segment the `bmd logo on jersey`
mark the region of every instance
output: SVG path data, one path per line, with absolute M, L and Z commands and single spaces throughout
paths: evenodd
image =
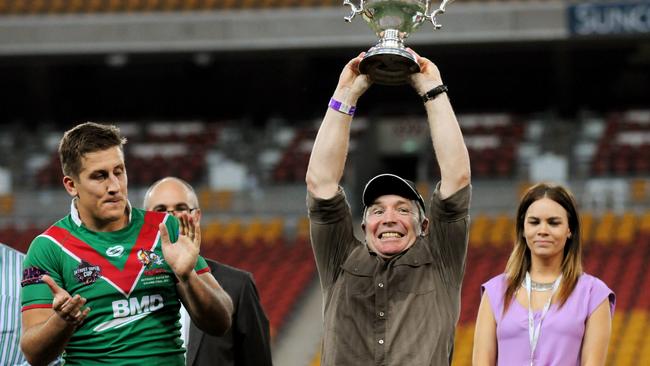
M 88 285 L 95 283 L 97 279 L 101 277 L 101 269 L 98 265 L 93 265 L 83 260 L 82 260 L 78 267 L 73 271 L 74 275 L 78 282 Z
M 157 293 L 153 295 L 145 295 L 139 302 L 137 298 L 130 298 L 128 300 L 120 300 L 112 302 L 113 313 L 113 317 L 118 318 L 132 316 L 144 313 L 152 312 L 160 309 L 164 306 L 163 297 Z
M 141 319 L 164 307 L 164 300 L 161 294 L 155 294 L 151 295 L 144 295 L 141 299 L 135 298 L 113 301 L 112 304 L 113 315 L 114 319 L 103 323 L 94 328 L 93 330 L 99 332 L 111 329 L 116 329 Z

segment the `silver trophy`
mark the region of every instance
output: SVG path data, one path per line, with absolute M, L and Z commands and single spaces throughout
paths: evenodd
M 384 85 L 398 85 L 407 83 L 410 75 L 420 71 L 419 66 L 413 55 L 406 50 L 403 41 L 424 22 L 428 20 L 433 24 L 434 29 L 440 29 L 441 25 L 436 20 L 437 15 L 444 13 L 446 6 L 454 0 L 443 0 L 438 9 L 431 11 L 431 0 L 358 0 L 358 5 L 349 0 L 344 0 L 343 4 L 351 6 L 351 14 L 343 19 L 350 23 L 356 15 L 360 14 L 379 38 L 379 42 L 367 52 L 359 67 L 361 73 L 368 74 L 373 82 Z

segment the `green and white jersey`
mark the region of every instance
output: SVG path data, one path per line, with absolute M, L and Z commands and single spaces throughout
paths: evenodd
M 22 311 L 37 308 L 51 308 L 53 297 L 49 287 L 40 279 L 43 274 L 49 274 L 57 284 L 72 295 L 78 294 L 87 299 L 86 305 L 92 309 L 85 321 L 75 332 L 65 348 L 64 357 L 67 365 L 92 365 L 96 364 L 127 365 L 157 364 L 162 365 L 184 365 L 184 351 L 180 337 L 179 309 L 180 302 L 176 287 L 176 278 L 163 256 L 158 224 L 165 221 L 172 243 L 178 238 L 178 221 L 172 216 L 162 213 L 131 209 L 129 224 L 123 229 L 113 232 L 94 232 L 87 229 L 79 219 L 73 203 L 71 214 L 62 219 L 32 241 L 23 265 L 22 296 Z M 209 268 L 203 258 L 199 257 L 195 269 L 198 274 L 208 272 Z

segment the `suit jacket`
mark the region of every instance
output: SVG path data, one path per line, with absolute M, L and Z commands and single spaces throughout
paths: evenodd
M 251 274 L 227 265 L 205 258 L 215 278 L 232 299 L 234 310 L 233 314 L 232 325 L 225 335 L 217 337 L 206 334 L 196 327 L 194 323 L 190 324 L 188 345 L 186 357 L 186 366 L 216 365 L 223 366 L 272 366 L 270 342 L 269 322 L 260 303 L 257 290 Z

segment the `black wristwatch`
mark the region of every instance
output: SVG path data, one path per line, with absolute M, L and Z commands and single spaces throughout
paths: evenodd
M 448 87 L 443 84 L 433 88 L 421 96 L 422 99 L 425 104 L 427 101 L 435 99 L 439 94 L 444 93 L 448 91 Z

